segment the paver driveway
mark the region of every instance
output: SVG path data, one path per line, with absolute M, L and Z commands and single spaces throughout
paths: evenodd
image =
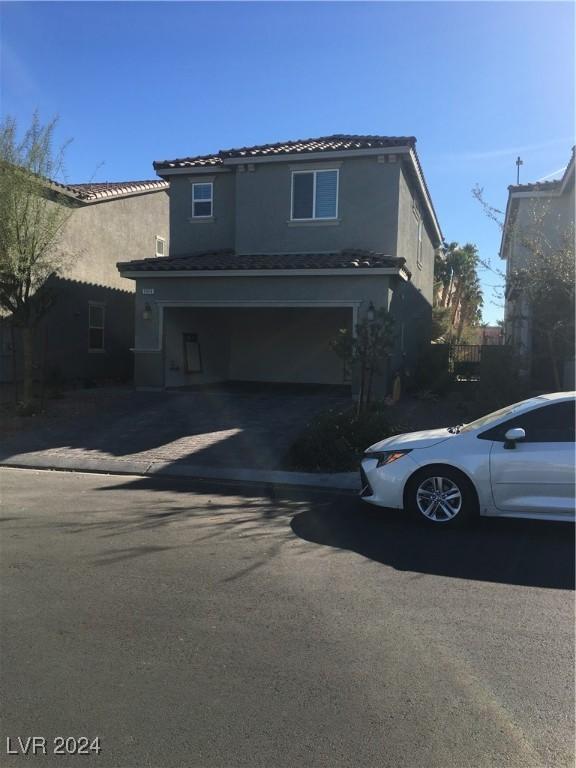
M 0 461 L 25 454 L 30 459 L 36 454 L 64 458 L 114 458 L 127 461 L 185 463 L 215 467 L 241 467 L 263 469 L 276 469 L 282 467 L 282 460 L 291 442 L 312 416 L 328 407 L 344 405 L 350 400 L 338 390 L 321 388 L 230 386 L 183 392 L 121 392 L 116 399 L 108 400 L 104 409 L 70 420 L 47 423 L 39 428 L 3 439 L 0 448 Z

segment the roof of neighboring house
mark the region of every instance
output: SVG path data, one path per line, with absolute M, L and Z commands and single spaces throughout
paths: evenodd
M 88 203 L 108 199 L 112 199 L 145 193 L 169 189 L 169 182 L 159 179 L 151 180 L 116 182 L 100 182 L 69 184 L 62 184 L 53 181 L 49 182 L 55 190 L 75 198 L 80 201 Z
M 555 180 L 513 185 L 508 185 L 508 199 L 505 213 L 500 250 L 500 257 L 506 259 L 507 246 L 512 222 L 520 198 L 546 197 L 549 192 L 551 197 L 561 196 L 570 182 L 573 186 L 574 181 L 575 159 L 575 153 L 576 147 L 572 147 L 571 156 L 561 178 Z
M 508 189 L 511 193 L 518 192 L 528 192 L 533 191 L 537 192 L 544 191 L 553 191 L 557 189 L 561 189 L 564 185 L 570 173 L 574 170 L 575 154 L 576 147 L 573 147 L 570 160 L 565 168 L 561 178 L 548 181 L 539 181 L 531 183 L 513 185 L 509 185 Z
M 300 154 L 382 148 L 398 146 L 415 146 L 416 141 L 415 137 L 396 137 L 373 135 L 354 135 L 337 134 L 329 136 L 265 144 L 226 150 L 221 150 L 215 154 L 181 158 L 170 160 L 155 161 L 153 165 L 156 170 L 178 168 L 186 168 L 222 165 L 226 159 L 235 158 L 245 158 L 248 162 L 249 158 L 281 155 Z
M 207 271 L 294 270 L 319 270 L 352 269 L 365 270 L 379 268 L 390 268 L 402 270 L 409 278 L 410 274 L 404 266 L 406 259 L 365 250 L 344 250 L 340 252 L 276 254 L 277 253 L 239 255 L 232 251 L 223 251 L 207 252 L 163 258 L 154 258 L 118 263 L 117 267 L 122 272 L 155 272 L 188 271 L 192 272 Z

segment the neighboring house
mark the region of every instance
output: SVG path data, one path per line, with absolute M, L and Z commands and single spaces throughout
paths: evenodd
M 129 380 L 133 371 L 134 283 L 119 276 L 116 264 L 119 259 L 141 257 L 144 252 L 152 257 L 167 255 L 169 242 L 168 182 L 157 179 L 148 181 L 118 182 L 65 185 L 49 182 L 46 192 L 56 205 L 67 205 L 70 213 L 57 246 L 67 263 L 62 275 L 48 282 L 54 290 L 55 302 L 38 328 L 35 378 L 90 382 L 104 379 Z M 0 381 L 13 381 L 13 347 L 19 350 L 17 331 L 13 331 L 5 317 L 0 330 Z M 21 374 L 21 366 L 17 356 L 16 363 L 17 379 Z
M 480 325 L 477 329 L 477 339 L 475 343 L 485 346 L 487 345 L 491 346 L 504 344 L 504 332 L 501 326 Z
M 397 345 L 386 375 L 378 384 L 381 394 L 395 370 L 412 371 L 416 363 L 419 348 L 430 340 L 434 255 L 443 238 L 416 152 L 414 137 L 336 136 L 222 151 L 215 154 L 153 163 L 158 175 L 170 182 L 170 257 L 119 263 L 121 276 L 136 280 L 135 381 L 140 388 L 180 387 L 233 380 L 288 383 L 347 384 L 343 365 L 330 346 L 342 327 L 351 330 L 373 308 L 388 308 L 396 319 Z
M 505 320 L 504 330 L 505 342 L 512 346 L 521 359 L 521 373 L 527 378 L 531 377 L 534 383 L 549 387 L 552 383 L 542 377 L 546 373 L 536 361 L 537 329 L 537 307 L 532 307 L 526 297 L 515 289 L 511 276 L 523 267 L 531 253 L 524 243 L 532 241 L 552 250 L 565 244 L 567 238 L 573 241 L 574 231 L 575 195 L 574 188 L 575 162 L 574 151 L 561 179 L 550 181 L 508 186 L 509 191 L 500 254 L 506 262 Z

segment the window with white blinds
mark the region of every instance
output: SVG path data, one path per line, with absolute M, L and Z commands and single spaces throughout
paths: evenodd
M 338 194 L 339 170 L 331 170 L 303 171 L 293 171 L 292 176 L 292 194 L 291 219 L 296 220 L 336 219 L 338 210 Z

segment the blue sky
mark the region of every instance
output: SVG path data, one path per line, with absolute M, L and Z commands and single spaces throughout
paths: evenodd
M 151 160 L 211 152 L 223 148 L 337 133 L 368 133 L 417 136 L 418 150 L 446 240 L 477 243 L 482 257 L 498 266 L 499 231 L 482 213 L 470 192 L 476 182 L 484 188 L 487 199 L 499 208 L 505 206 L 507 185 L 515 181 L 517 153 L 523 157 L 522 181 L 537 180 L 565 167 L 574 139 L 574 4 L 553 2 L 253 3 L 3 3 L 1 7 L 1 107 L 25 126 L 36 107 L 44 120 L 59 114 L 59 140 L 74 139 L 67 152 L 68 182 L 154 178 Z M 484 271 L 485 321 L 494 321 L 503 315 L 489 288 L 500 280 Z

